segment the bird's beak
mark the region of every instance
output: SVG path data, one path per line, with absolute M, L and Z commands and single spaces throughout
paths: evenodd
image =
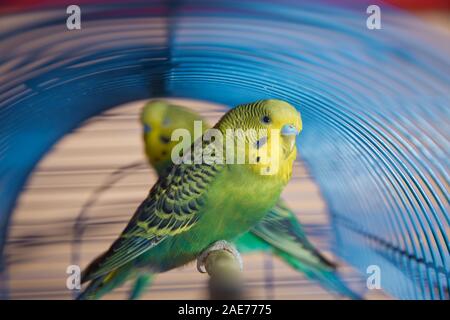
M 299 134 L 299 130 L 296 129 L 294 125 L 290 124 L 285 124 L 281 129 L 281 135 L 284 136 L 296 136 Z

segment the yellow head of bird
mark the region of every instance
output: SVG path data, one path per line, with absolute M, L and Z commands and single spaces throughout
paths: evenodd
M 282 100 L 271 99 L 269 100 L 263 100 L 252 103 L 240 105 L 228 112 L 218 123 L 215 127 L 220 130 L 226 135 L 226 131 L 230 129 L 245 131 L 246 146 L 242 148 L 237 147 L 237 157 L 239 157 L 239 153 L 245 153 L 245 158 L 248 163 L 252 165 L 252 169 L 257 172 L 261 172 L 268 175 L 278 173 L 280 169 L 287 172 L 292 168 L 292 164 L 296 157 L 296 151 L 295 144 L 297 135 L 302 131 L 302 122 L 300 114 L 292 105 Z M 242 135 L 235 134 L 239 140 Z

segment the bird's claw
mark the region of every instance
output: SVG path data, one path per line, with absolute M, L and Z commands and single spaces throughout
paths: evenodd
M 205 268 L 206 259 L 211 252 L 223 250 L 227 251 L 233 255 L 238 262 L 240 270 L 242 271 L 243 269 L 243 262 L 242 258 L 240 254 L 233 244 L 231 244 L 224 240 L 219 240 L 214 243 L 200 254 L 197 258 L 197 270 L 201 273 L 205 273 L 207 272 Z

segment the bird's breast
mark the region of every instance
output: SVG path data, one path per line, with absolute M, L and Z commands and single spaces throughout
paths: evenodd
M 219 235 L 221 233 L 225 240 L 229 237 L 233 238 L 245 232 L 262 219 L 265 215 L 273 206 L 279 198 L 283 185 L 281 181 L 273 177 L 256 175 L 241 165 L 230 165 L 222 176 L 211 187 L 208 198 L 204 221 L 210 224 L 210 231 L 214 230 Z

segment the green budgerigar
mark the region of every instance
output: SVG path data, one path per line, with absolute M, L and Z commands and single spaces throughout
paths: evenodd
M 293 164 L 296 157 L 296 137 L 302 128 L 300 113 L 291 105 L 281 100 L 263 100 L 253 103 L 240 105 L 226 113 L 213 128 L 223 136 L 222 147 L 229 146 L 228 139 L 232 139 L 232 145 L 236 148 L 233 152 L 233 161 L 216 161 L 212 163 L 208 161 L 185 161 L 175 164 L 162 175 L 150 191 L 148 196 L 141 204 L 122 233 L 106 252 L 93 261 L 82 273 L 82 282 L 91 281 L 80 295 L 80 299 L 98 298 L 140 272 L 158 273 L 167 271 L 193 261 L 218 242 L 232 242 L 257 224 L 275 206 L 284 187 L 291 177 Z M 216 140 L 201 139 L 201 151 L 217 145 Z M 181 158 L 185 160 L 197 153 L 194 143 L 192 155 L 189 151 Z M 241 134 L 251 132 L 267 132 L 263 136 L 252 134 Z M 265 148 L 267 156 L 263 159 L 259 156 Z M 227 132 L 241 130 L 230 137 Z M 238 158 L 243 155 L 245 162 L 240 162 Z M 225 155 L 228 150 L 222 150 Z M 204 135 L 213 131 L 208 130 Z
M 349 289 L 336 273 L 336 265 L 324 257 L 308 240 L 302 226 L 293 212 L 286 206 L 284 202 L 280 199 L 264 218 L 249 231 L 237 238 L 234 242 L 239 252 L 243 254 L 258 251 L 271 252 L 295 269 L 303 273 L 310 279 L 316 281 L 326 289 L 344 296 L 356 299 L 360 298 L 358 294 Z M 187 129 L 193 137 L 196 122 L 203 132 L 210 127 L 200 115 L 185 107 L 162 100 L 154 100 L 147 103 L 144 107 L 141 114 L 141 123 L 143 127 L 143 137 L 146 156 L 151 166 L 155 168 L 159 176 L 163 175 L 165 171 L 173 165 L 171 154 L 177 141 L 170 138 L 176 129 Z M 148 284 L 153 281 L 154 275 L 150 273 L 142 273 L 137 279 L 130 295 L 130 299 L 138 299 Z

